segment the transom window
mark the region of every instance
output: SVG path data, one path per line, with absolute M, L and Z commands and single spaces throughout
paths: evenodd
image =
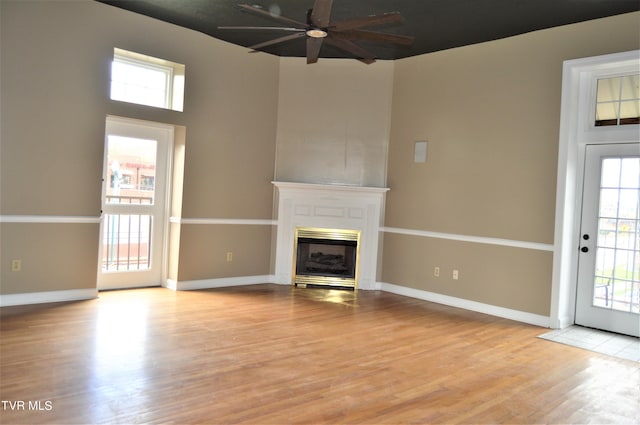
M 111 73 L 111 99 L 121 101 L 179 111 L 183 111 L 184 82 L 185 66 L 177 63 L 116 48 L 115 47 Z
M 640 74 L 634 74 L 622 76 L 599 79 L 597 83 L 596 113 L 595 122 L 595 126 L 613 126 L 635 124 L 640 124 Z

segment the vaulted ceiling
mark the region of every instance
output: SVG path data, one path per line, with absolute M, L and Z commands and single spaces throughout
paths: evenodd
M 377 59 L 392 60 L 503 38 L 538 30 L 640 10 L 640 0 L 334 0 L 328 13 L 331 24 L 366 16 L 397 12 L 404 18 L 401 23 L 394 19 L 382 20 L 379 24 L 358 28 L 363 30 L 414 37 L 413 43 L 408 45 L 360 39 L 352 41 Z M 284 57 L 307 57 L 307 45 L 304 31 L 309 25 L 296 37 L 292 31 L 300 26 L 283 18 L 306 24 L 308 13 L 317 2 L 331 4 L 327 0 L 96 0 L 104 3 L 204 33 L 212 37 L 245 47 L 258 45 L 291 34 L 288 40 L 260 47 L 261 51 Z M 323 58 L 354 58 L 354 51 L 326 42 L 321 45 L 318 57 Z M 262 29 L 221 29 L 228 26 L 259 27 L 289 27 L 288 30 Z

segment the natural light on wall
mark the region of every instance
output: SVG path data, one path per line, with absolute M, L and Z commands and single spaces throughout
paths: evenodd
M 120 49 L 114 47 L 114 57 L 111 72 L 111 99 L 116 100 L 178 111 L 183 111 L 185 65 Z
M 607 78 L 598 80 L 597 89 L 597 98 L 595 126 L 610 126 L 636 124 L 640 124 L 640 74 L 634 74 L 617 77 Z

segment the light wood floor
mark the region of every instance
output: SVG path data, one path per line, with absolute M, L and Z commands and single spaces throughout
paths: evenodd
M 355 296 L 350 291 L 295 289 L 275 284 L 202 291 L 176 292 L 160 288 L 102 293 L 97 300 L 54 305 L 3 308 L 1 326 L 1 423 L 169 423 L 332 424 L 471 423 L 640 423 L 640 364 L 536 338 L 545 329 L 382 292 L 362 291 Z M 17 402 L 25 401 L 24 411 Z

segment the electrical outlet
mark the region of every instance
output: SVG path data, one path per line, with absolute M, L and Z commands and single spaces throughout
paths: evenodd
M 232 262 L 233 260 L 233 253 L 231 252 L 227 252 L 226 255 L 226 261 L 228 262 Z
M 454 280 L 458 280 L 459 278 L 459 271 L 456 269 L 454 269 L 452 275 L 452 279 Z
M 440 275 L 440 267 L 436 266 L 435 268 L 434 266 L 434 274 L 433 272 L 434 277 L 439 277 Z
M 21 260 L 19 259 L 13 259 L 11 263 L 11 269 L 13 272 L 17 272 L 21 271 Z

